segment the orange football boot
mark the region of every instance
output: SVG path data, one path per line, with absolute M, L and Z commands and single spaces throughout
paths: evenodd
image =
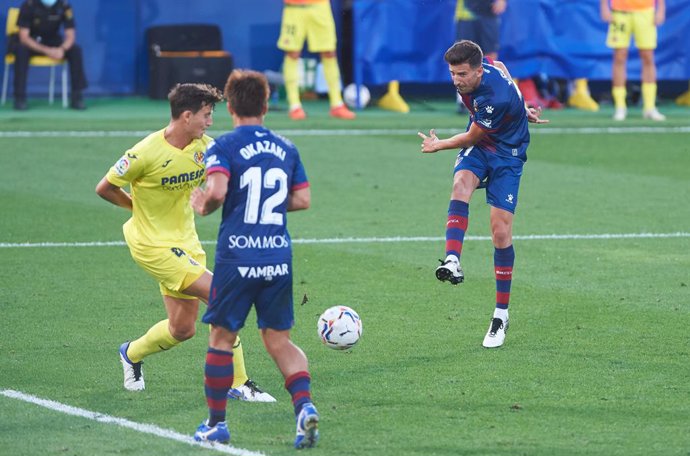
M 346 104 L 341 104 L 337 106 L 330 109 L 330 116 L 336 118 L 351 120 L 356 118 L 356 114 L 347 108 Z
M 288 114 L 290 118 L 291 119 L 297 121 L 306 119 L 306 113 L 303 108 L 300 106 L 290 110 Z

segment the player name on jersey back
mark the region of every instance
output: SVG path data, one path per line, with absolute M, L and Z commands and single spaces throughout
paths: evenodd
M 266 140 L 257 141 L 252 144 L 248 144 L 240 149 L 239 153 L 244 159 L 248 160 L 257 155 L 263 153 L 267 153 L 272 154 L 284 161 L 286 156 L 286 152 L 283 148 L 272 141 Z

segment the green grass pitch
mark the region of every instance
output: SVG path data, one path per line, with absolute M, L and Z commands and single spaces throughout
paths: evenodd
M 514 228 L 516 256 L 511 305 L 511 326 L 504 347 L 492 351 L 481 347 L 495 298 L 488 211 L 482 190 L 473 197 L 463 259 L 467 282 L 456 287 L 436 281 L 433 270 L 444 253 L 444 230 L 455 152 L 421 155 L 416 132 L 437 128 L 442 138 L 465 128 L 466 116 L 456 115 L 452 102 L 411 100 L 412 113 L 405 115 L 367 108 L 352 123 L 329 119 L 324 102 L 307 103 L 308 121 L 291 123 L 283 110 L 270 112 L 266 125 L 289 136 L 299 148 L 312 186 L 313 204 L 309 211 L 290 214 L 289 225 L 294 244 L 296 341 L 309 356 L 315 402 L 321 414 L 321 442 L 310 454 L 330 456 L 579 455 L 689 455 L 690 379 L 688 329 L 690 322 L 690 110 L 668 105 L 659 107 L 670 119 L 664 123 L 643 122 L 639 109 L 631 109 L 628 122 L 613 124 L 610 107 L 591 113 L 569 110 L 544 113 L 552 124 L 533 127 Z M 190 435 L 206 414 L 202 380 L 207 331 L 200 323 L 197 336 L 169 353 L 151 356 L 145 363 L 147 390 L 139 394 L 124 391 L 117 349 L 122 341 L 138 336 L 165 315 L 156 284 L 134 264 L 122 242 L 121 225 L 129 215 L 96 197 L 94 186 L 123 151 L 148 132 L 167 124 L 167 104 L 140 99 L 92 100 L 86 112 L 65 111 L 34 101 L 26 113 L 0 108 L 0 391 L 12 390 L 99 413 Z M 211 450 L 64 413 L 0 395 L 0 453 L 9 455 L 214 454 Z M 229 403 L 228 420 L 234 447 L 273 456 L 293 454 L 294 422 L 290 400 L 277 369 L 265 353 L 251 316 L 242 334 L 249 375 L 280 401 L 275 404 Z M 362 317 L 364 329 L 360 343 L 349 352 L 330 351 L 317 340 L 316 319 L 323 310 L 338 303 L 353 307 Z M 218 215 L 196 220 L 202 241 L 214 241 L 219 221 Z M 212 135 L 231 127 L 223 105 L 217 107 Z M 207 244 L 211 266 L 214 247 Z

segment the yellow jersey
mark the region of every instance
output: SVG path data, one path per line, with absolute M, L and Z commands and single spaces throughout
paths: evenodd
M 654 8 L 655 6 L 655 0 L 611 0 L 611 6 L 612 10 L 619 11 L 636 11 Z
M 181 150 L 168 143 L 165 138 L 164 129 L 151 134 L 127 151 L 107 173 L 106 178 L 110 183 L 119 187 L 123 187 L 129 184 L 133 205 L 133 216 L 124 224 L 123 229 L 127 243 L 131 246 L 144 247 L 150 246 L 165 247 L 200 246 L 194 220 L 194 212 L 190 205 L 190 193 L 205 180 L 205 167 L 204 158 L 205 152 L 212 139 L 205 135 L 200 139 L 193 140 L 188 146 Z

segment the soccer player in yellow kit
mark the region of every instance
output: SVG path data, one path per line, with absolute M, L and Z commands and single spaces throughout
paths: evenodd
M 602 19 L 609 24 L 606 45 L 614 51 L 612 71 L 612 93 L 615 109 L 613 120 L 622 121 L 627 118 L 626 93 L 626 67 L 631 37 L 635 36 L 635 44 L 638 50 L 642 63 L 642 84 L 643 118 L 655 121 L 663 121 L 667 118 L 656 109 L 657 79 L 654 58 L 654 51 L 657 46 L 657 27 L 665 21 L 665 0 L 600 0 L 600 10 Z
M 337 60 L 336 49 L 337 39 L 335 25 L 329 0 L 284 0 L 284 7 L 281 25 L 281 31 L 277 46 L 286 53 L 283 65 L 283 72 L 285 83 L 285 88 L 289 106 L 289 117 L 294 120 L 302 120 L 306 118 L 306 114 L 301 104 L 299 93 L 298 76 L 298 63 L 305 39 L 308 43 L 309 52 L 320 54 L 327 86 L 330 105 L 330 115 L 335 118 L 346 119 L 353 119 L 357 116 L 343 103 L 340 84 L 340 72 Z
M 167 127 L 151 134 L 126 152 L 99 182 L 96 189 L 98 195 L 115 205 L 132 211 L 132 217 L 123 225 L 125 239 L 135 262 L 158 281 L 168 317 L 154 325 L 140 338 L 122 344 L 119 352 L 124 371 L 124 387 L 128 390 L 137 391 L 145 389 L 142 361 L 148 355 L 169 349 L 194 336 L 200 300 L 208 302 L 213 273 L 206 269 L 206 256 L 197 235 L 190 199 L 191 192 L 205 180 L 205 152 L 212 139 L 204 133 L 212 124 L 214 104 L 222 100 L 222 94 L 212 86 L 201 84 L 177 84 L 169 94 L 171 119 Z M 240 378 L 235 378 L 229 397 L 237 399 L 262 402 L 274 402 L 275 398 L 259 389 L 246 375 L 241 345 L 232 348 L 242 365 Z M 122 188 L 128 185 L 131 189 L 131 195 Z

